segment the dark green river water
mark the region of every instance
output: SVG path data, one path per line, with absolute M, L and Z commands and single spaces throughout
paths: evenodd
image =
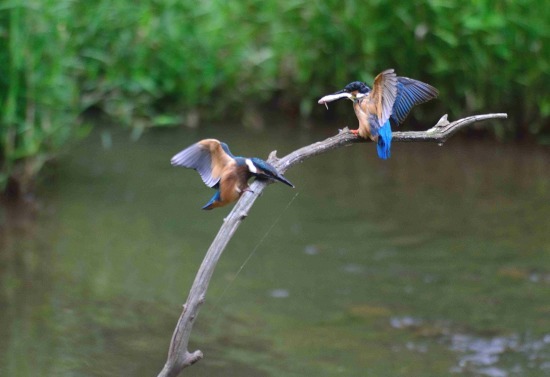
M 206 358 L 185 371 L 188 376 L 400 376 L 404 377 L 477 376 L 501 377 L 550 375 L 550 148 L 489 143 L 455 138 L 444 145 L 395 143 L 390 161 L 378 160 L 373 143 L 352 146 L 314 158 L 290 170 L 285 176 L 297 186 L 294 190 L 279 183 L 268 187 L 236 234 L 218 264 L 191 339 L 191 350 L 202 349 Z M 170 156 L 202 138 L 213 137 L 226 141 L 236 155 L 265 157 L 275 148 L 281 156 L 297 148 L 329 136 L 336 130 L 306 131 L 281 124 L 261 133 L 233 127 L 155 131 L 132 143 L 125 134 L 96 133 L 60 157 L 37 191 L 37 210 L 25 217 L 16 209 L 2 211 L 0 254 L 0 376 L 155 376 L 164 364 L 171 335 L 201 260 L 231 207 L 209 211 L 199 210 L 213 194 L 192 170 L 170 167 Z

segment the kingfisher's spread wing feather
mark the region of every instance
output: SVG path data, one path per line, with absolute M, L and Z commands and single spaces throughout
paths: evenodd
M 387 69 L 376 76 L 372 90 L 363 82 L 355 81 L 348 84 L 344 89 L 319 99 L 320 104 L 345 98 L 352 100 L 355 113 L 359 122 L 358 130 L 350 130 L 354 134 L 363 138 L 369 138 L 377 142 L 377 151 L 380 158 L 385 159 L 390 157 L 392 134 L 392 124 L 399 124 L 403 122 L 413 107 L 437 97 L 439 91 L 430 85 L 419 81 L 404 77 L 398 77 L 393 69 Z
M 405 77 L 397 77 L 397 93 L 391 118 L 397 124 L 403 123 L 412 108 L 417 105 L 428 101 L 438 96 L 438 92 L 437 89 L 430 85 L 423 82 Z
M 223 148 L 221 142 L 215 139 L 204 139 L 194 144 L 175 155 L 171 160 L 172 165 L 195 169 L 200 175 L 203 181 L 207 186 L 212 187 L 216 186 L 220 181 L 223 170 L 227 164 L 234 162 L 227 147 Z
M 374 82 L 373 89 L 370 95 L 376 110 L 376 116 L 378 117 L 379 127 L 383 126 L 390 117 L 391 116 L 397 93 L 397 83 L 398 85 L 397 77 L 393 69 L 388 69 L 377 75 Z

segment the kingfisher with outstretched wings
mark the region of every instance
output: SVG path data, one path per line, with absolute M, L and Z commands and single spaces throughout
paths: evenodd
M 391 125 L 399 125 L 403 122 L 413 107 L 437 97 L 438 93 L 437 89 L 430 85 L 423 82 L 405 77 L 398 77 L 393 69 L 387 69 L 376 76 L 372 89 L 364 83 L 359 81 L 351 82 L 339 91 L 321 98 L 317 103 L 322 104 L 346 98 L 353 100 L 353 107 L 359 122 L 359 129 L 350 131 L 363 138 L 369 138 L 377 143 L 378 156 L 383 159 L 389 158 L 390 154 L 392 134 Z
M 232 154 L 226 144 L 215 139 L 204 139 L 192 145 L 175 155 L 171 160 L 172 165 L 194 169 L 199 173 L 204 183 L 210 187 L 216 189 L 216 193 L 203 208 L 207 210 L 224 206 L 237 200 L 244 192 L 249 191 L 248 181 L 252 176 L 262 179 L 271 179 L 279 181 L 289 186 L 295 186 L 276 170 L 272 165 L 258 158 L 237 157 Z

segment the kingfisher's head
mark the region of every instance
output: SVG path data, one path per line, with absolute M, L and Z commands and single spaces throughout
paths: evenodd
M 277 169 L 270 164 L 263 160 L 255 157 L 250 158 L 237 158 L 237 165 L 239 165 L 246 168 L 251 175 L 261 179 L 271 179 L 279 181 L 289 186 L 294 188 L 294 185 L 289 181 L 281 174 L 277 170 Z
M 371 90 L 365 83 L 358 81 L 354 81 L 345 86 L 343 89 L 332 94 L 327 95 L 321 98 L 318 102 L 320 104 L 325 104 L 328 109 L 327 103 L 345 98 L 355 101 L 359 97 L 363 97 L 367 95 Z
M 364 83 L 359 81 L 355 81 L 346 85 L 342 91 L 340 92 L 344 92 L 352 94 L 355 98 L 358 94 L 365 94 L 365 95 L 369 93 L 371 89 Z

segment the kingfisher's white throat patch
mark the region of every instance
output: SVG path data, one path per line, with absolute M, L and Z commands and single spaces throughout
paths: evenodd
M 258 170 L 251 160 L 251 159 L 246 158 L 245 161 L 246 165 L 247 165 L 250 172 L 255 174 L 259 171 Z

